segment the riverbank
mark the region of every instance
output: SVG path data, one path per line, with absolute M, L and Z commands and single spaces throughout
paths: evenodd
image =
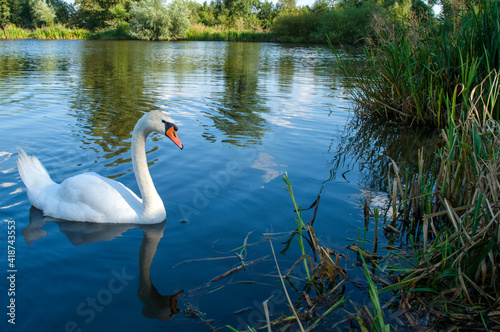
M 19 39 L 63 40 L 66 39 L 74 39 L 89 40 L 93 39 L 112 40 L 135 40 L 128 32 L 128 29 L 109 29 L 93 32 L 83 29 L 73 29 L 58 25 L 31 30 L 19 28 L 14 25 L 7 25 L 4 29 L 0 29 L 0 39 L 6 40 Z M 252 42 L 279 42 L 273 33 L 269 32 L 246 30 L 228 29 L 208 27 L 201 25 L 192 25 L 189 29 L 185 37 L 179 40 L 200 41 L 229 41 Z

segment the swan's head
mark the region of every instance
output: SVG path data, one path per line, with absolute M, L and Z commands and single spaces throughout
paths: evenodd
M 181 149 L 183 149 L 183 145 L 178 137 L 177 132 L 178 128 L 174 121 L 165 112 L 161 111 L 152 111 L 147 113 L 139 120 L 138 125 L 140 123 L 151 131 L 166 135 L 168 137 Z

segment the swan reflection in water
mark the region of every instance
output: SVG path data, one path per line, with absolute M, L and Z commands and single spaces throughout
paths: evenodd
M 33 242 L 46 236 L 48 232 L 42 228 L 46 223 L 53 222 L 57 224 L 60 230 L 69 240 L 73 246 L 79 246 L 96 242 L 105 241 L 109 241 L 119 236 L 132 228 L 139 227 L 143 232 L 143 237 L 139 252 L 139 284 L 137 294 L 143 305 L 142 312 L 143 316 L 163 321 L 172 319 L 179 311 L 177 302 L 178 298 L 183 292 L 182 290 L 172 295 L 161 295 L 152 283 L 150 279 L 150 267 L 156 252 L 158 244 L 163 236 L 166 221 L 156 224 L 143 225 L 129 224 L 112 224 L 66 221 L 43 216 L 43 212 L 32 206 L 30 210 L 30 214 L 29 218 L 30 224 L 22 230 L 23 236 L 28 246 Z

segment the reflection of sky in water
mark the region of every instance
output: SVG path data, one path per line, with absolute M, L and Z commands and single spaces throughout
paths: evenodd
M 262 177 L 263 183 L 268 183 L 274 179 L 278 177 L 285 172 L 277 169 L 283 169 L 287 165 L 279 165 L 274 161 L 274 157 L 266 153 L 259 153 L 257 158 L 254 162 L 250 167 L 264 171 L 266 173 Z

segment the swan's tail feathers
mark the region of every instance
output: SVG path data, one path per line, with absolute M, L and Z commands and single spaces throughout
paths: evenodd
M 18 170 L 22 180 L 26 186 L 28 191 L 28 196 L 31 192 L 35 192 L 41 190 L 54 183 L 49 174 L 45 168 L 38 159 L 34 156 L 28 156 L 20 147 L 19 152 L 19 156 L 17 162 Z

